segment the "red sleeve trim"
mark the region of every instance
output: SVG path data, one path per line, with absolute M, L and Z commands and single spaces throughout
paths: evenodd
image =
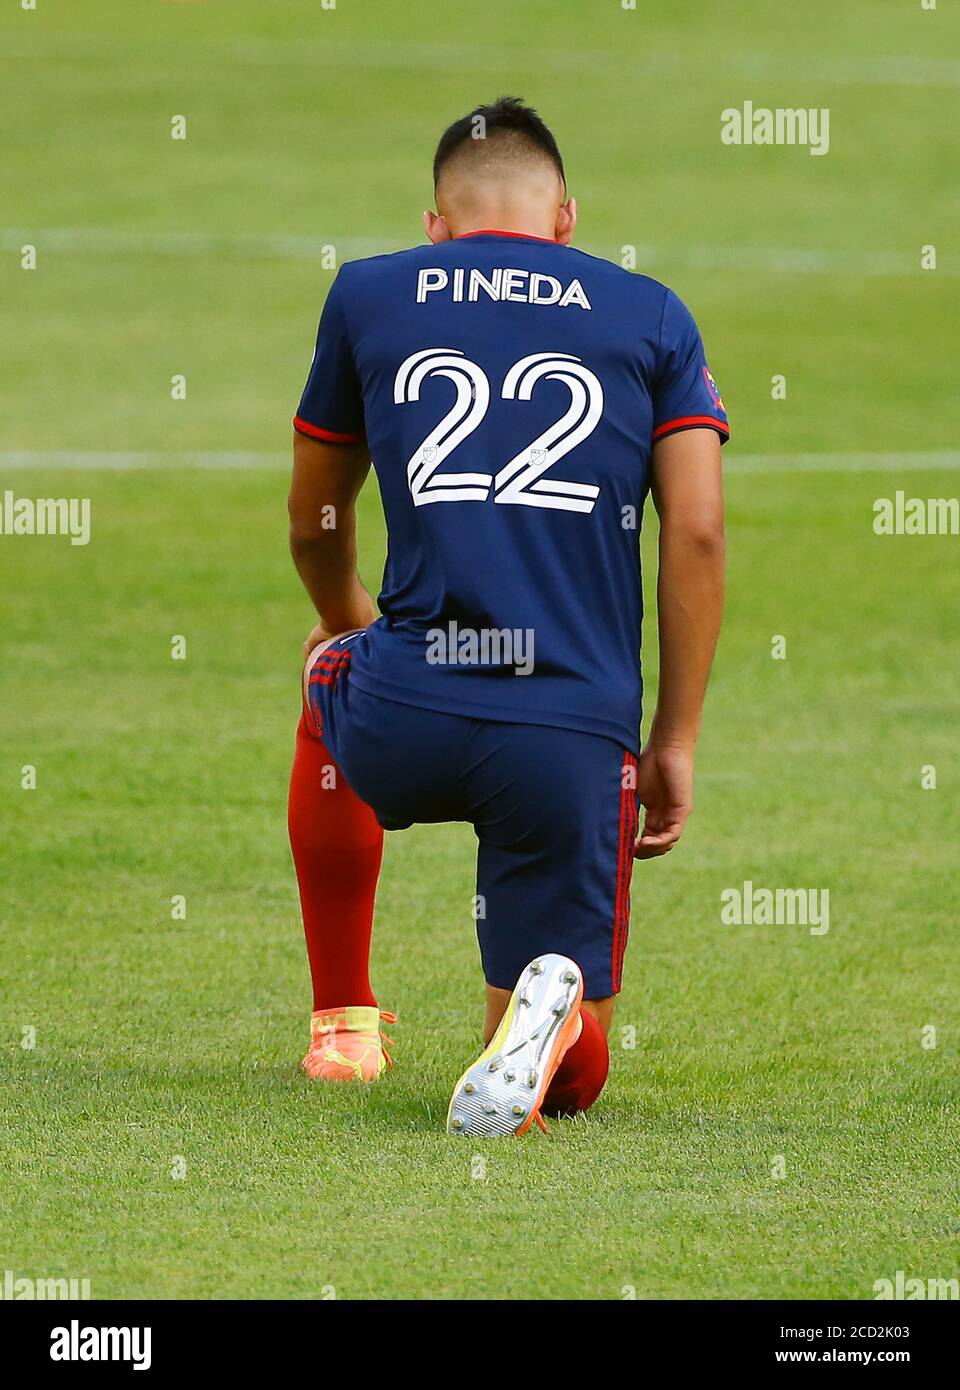
M 708 416 L 690 416 L 677 418 L 659 425 L 654 429 L 652 437 L 654 442 L 669 433 L 689 428 L 708 427 L 716 429 L 724 439 L 729 437 L 729 426 L 724 422 L 714 417 Z
M 333 432 L 314 425 L 297 416 L 294 419 L 294 428 L 299 432 L 311 437 L 333 443 L 349 443 L 360 442 L 363 438 L 363 434 Z

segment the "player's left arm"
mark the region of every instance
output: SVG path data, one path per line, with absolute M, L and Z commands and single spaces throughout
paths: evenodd
M 296 431 L 294 437 L 294 466 L 288 504 L 290 523 L 290 549 L 298 572 L 321 618 L 305 644 L 305 652 L 327 637 L 371 624 L 378 616 L 374 602 L 362 584 L 357 570 L 356 501 L 371 465 L 366 443 L 329 443 Z

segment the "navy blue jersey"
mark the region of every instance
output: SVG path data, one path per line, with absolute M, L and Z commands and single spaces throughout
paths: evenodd
M 678 430 L 705 425 L 728 437 L 727 417 L 692 316 L 674 293 L 655 281 L 557 243 L 499 232 L 485 232 L 344 265 L 330 290 L 320 322 L 315 357 L 295 422 L 302 433 L 333 442 L 366 441 L 380 485 L 388 532 L 388 553 L 379 600 L 382 618 L 353 644 L 351 681 L 373 695 L 444 712 L 583 730 L 614 738 L 636 752 L 641 714 L 639 530 L 654 440 Z

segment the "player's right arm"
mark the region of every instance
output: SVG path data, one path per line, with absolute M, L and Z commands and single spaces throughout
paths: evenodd
M 357 574 L 356 500 L 371 465 L 365 437 L 362 391 L 352 349 L 347 312 L 347 296 L 341 271 L 330 288 L 322 313 L 311 369 L 294 422 L 294 467 L 288 505 L 290 520 L 290 544 L 294 562 L 321 619 L 306 642 L 306 651 L 329 636 L 368 625 L 377 618 L 376 608 Z
M 294 466 L 288 505 L 290 524 L 290 548 L 296 567 L 321 619 L 306 641 L 305 652 L 329 636 L 368 625 L 377 618 L 376 605 L 360 581 L 357 570 L 356 501 L 371 464 L 365 444 L 331 444 L 296 431 L 294 437 Z

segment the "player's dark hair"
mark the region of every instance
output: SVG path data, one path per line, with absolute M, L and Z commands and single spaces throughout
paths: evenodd
M 540 151 L 552 161 L 565 187 L 566 183 L 563 162 L 554 136 L 535 110 L 516 97 L 502 97 L 491 104 L 479 106 L 450 125 L 444 132 L 438 144 L 433 163 L 434 186 L 436 187 L 443 165 L 467 141 L 495 136 L 499 132 L 510 133 L 520 141 Z

